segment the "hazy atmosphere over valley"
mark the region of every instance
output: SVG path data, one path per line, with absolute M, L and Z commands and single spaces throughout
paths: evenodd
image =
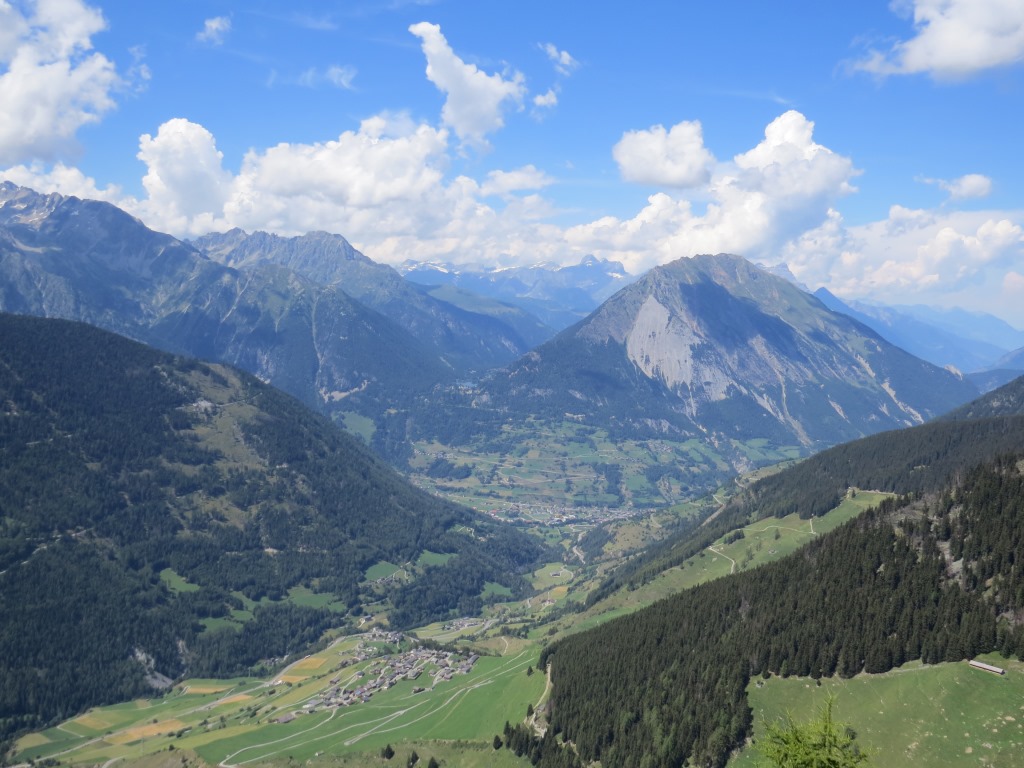
M 1024 767 L 1024 157 L 1024 2 L 1017 0 L 657 3 L 430 0 L 0 0 L 0 766 L 19 768 L 341 768 L 348 766 L 507 768 L 788 768 L 919 765 Z

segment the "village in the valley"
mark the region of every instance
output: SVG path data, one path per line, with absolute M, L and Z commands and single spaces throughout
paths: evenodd
M 471 673 L 480 656 L 475 653 L 466 654 L 455 651 L 418 645 L 406 651 L 380 656 L 381 648 L 373 643 L 384 643 L 390 646 L 398 646 L 407 639 L 403 633 L 373 628 L 349 657 L 341 663 L 339 670 L 376 658 L 374 662 L 346 677 L 342 671 L 330 680 L 330 685 L 303 705 L 301 712 L 311 713 L 327 708 L 344 707 L 368 702 L 374 694 L 391 688 L 403 680 L 415 681 L 422 679 L 432 687 L 451 680 L 454 675 Z M 288 722 L 296 716 L 296 711 L 277 718 L 278 722 Z M 413 694 L 424 692 L 426 684 L 413 687 Z

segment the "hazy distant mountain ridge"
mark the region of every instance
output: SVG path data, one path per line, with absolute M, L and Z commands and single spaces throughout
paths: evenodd
M 342 236 L 320 231 L 294 237 L 284 237 L 260 231 L 251 234 L 235 229 L 222 234 L 210 233 L 194 240 L 193 244 L 213 260 L 234 268 L 247 269 L 273 264 L 285 267 L 319 285 L 336 287 L 397 323 L 415 337 L 435 348 L 455 369 L 482 368 L 507 363 L 550 336 L 552 332 L 522 310 L 516 311 L 510 307 L 490 306 L 478 301 L 472 309 L 437 298 L 406 280 L 393 268 L 373 261 L 358 251 Z
M 766 438 L 810 447 L 830 444 L 877 431 L 920 423 L 976 396 L 973 386 L 947 371 L 912 357 L 847 317 L 829 311 L 815 298 L 735 255 L 687 257 L 654 269 L 606 302 L 586 320 L 560 334 L 484 386 L 493 401 L 532 402 L 554 413 L 583 413 L 588 418 L 609 418 L 639 428 L 716 440 Z
M 399 269 L 411 281 L 428 286 L 451 285 L 519 306 L 538 317 L 551 327 L 561 330 L 585 317 L 616 292 L 637 279 L 626 271 L 621 263 L 586 256 L 576 265 L 559 266 L 543 264 L 525 266 L 492 268 L 478 265 L 460 265 L 438 264 L 407 261 Z
M 951 365 L 964 372 L 969 373 L 992 367 L 1000 357 L 1013 347 L 1016 333 L 1024 342 L 1024 335 L 993 317 L 963 312 L 948 316 L 919 307 L 886 307 L 855 301 L 844 301 L 836 297 L 826 289 L 821 288 L 813 293 L 830 309 L 846 314 L 863 323 L 889 341 L 916 356 L 943 367 Z M 1001 346 L 1009 340 L 1012 346 Z

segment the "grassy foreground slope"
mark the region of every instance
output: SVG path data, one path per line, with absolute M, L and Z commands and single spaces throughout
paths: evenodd
M 979 658 L 1007 670 L 1003 677 L 970 668 L 965 662 L 929 665 L 912 662 L 884 674 L 858 676 L 852 679 L 832 678 L 817 682 L 806 678 L 759 680 L 748 688 L 754 715 L 754 745 L 763 735 L 766 723 L 783 719 L 788 712 L 798 722 L 810 720 L 829 695 L 835 697 L 834 712 L 837 720 L 855 729 L 859 746 L 873 753 L 874 766 L 918 765 L 939 768 L 958 768 L 962 766 L 1016 766 L 1024 762 L 1024 663 L 987 653 Z M 754 768 L 761 765 L 756 746 L 747 749 L 729 763 L 730 768 Z

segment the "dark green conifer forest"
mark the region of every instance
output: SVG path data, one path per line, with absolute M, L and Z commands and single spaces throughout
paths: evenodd
M 751 731 L 751 713 L 744 690 L 752 676 L 773 674 L 816 677 L 886 671 L 915 658 L 928 663 L 962 660 L 987 651 L 1024 655 L 1024 581 L 1019 564 L 1024 561 L 1024 478 L 1018 458 L 1004 457 L 969 472 L 936 493 L 915 492 L 892 499 L 782 560 L 687 590 L 639 612 L 553 644 L 545 650 L 540 663 L 553 665 L 552 729 L 574 745 L 583 761 L 600 760 L 603 766 L 725 765 L 731 751 L 741 746 Z M 958 574 L 951 563 L 962 558 Z

